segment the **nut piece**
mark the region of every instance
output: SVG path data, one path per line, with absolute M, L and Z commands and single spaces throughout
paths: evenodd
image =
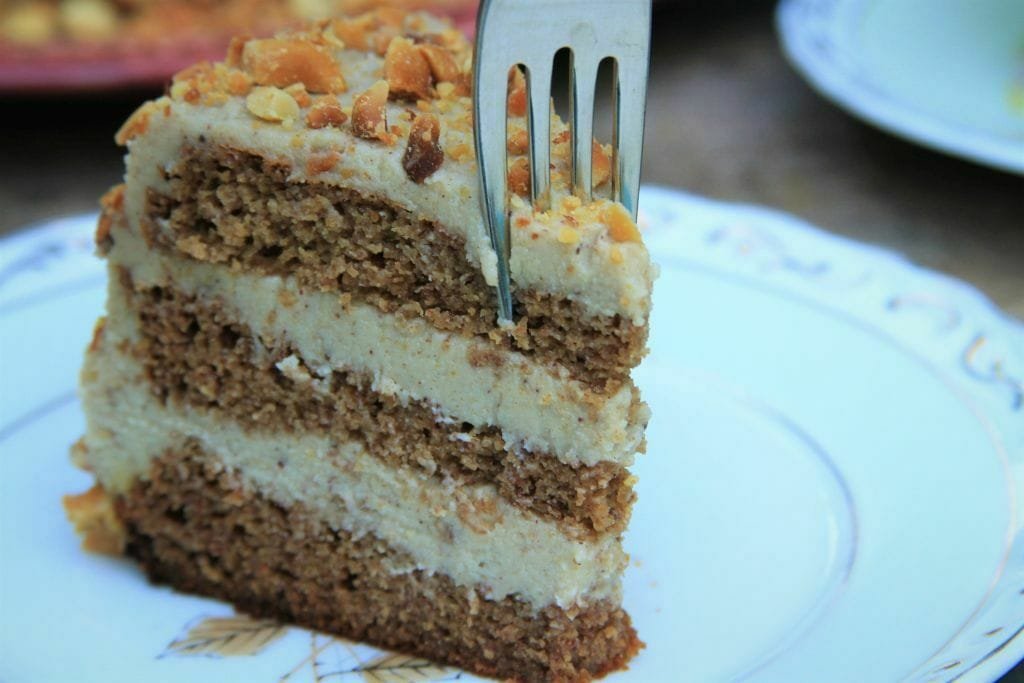
M 416 116 L 412 123 L 407 145 L 402 161 L 403 166 L 408 177 L 415 183 L 422 183 L 428 177 L 440 168 L 444 159 L 444 153 L 439 144 L 440 136 L 440 123 L 435 115 L 424 113 Z
M 312 154 L 307 160 L 306 165 L 306 171 L 309 176 L 316 175 L 332 170 L 337 164 L 341 157 L 340 153 L 334 150 L 325 152 Z
M 510 72 L 508 84 L 508 97 L 507 104 L 508 114 L 512 116 L 525 116 L 527 107 L 526 84 L 524 75 L 520 68 L 514 67 Z
M 124 146 L 129 141 L 140 135 L 144 134 L 148 129 L 151 115 L 159 108 L 157 102 L 147 102 L 142 105 L 128 118 L 115 135 L 115 142 L 119 145 Z
M 365 50 L 369 48 L 368 34 L 374 26 L 375 22 L 372 14 L 368 13 L 357 17 L 338 19 L 332 23 L 331 28 L 334 35 L 344 43 L 347 48 L 359 50 Z
M 83 539 L 82 544 L 83 548 L 90 552 L 114 555 L 122 555 L 127 538 L 126 533 L 115 512 L 112 500 L 100 484 L 96 484 L 88 491 L 81 494 L 64 496 L 63 503 L 67 516 Z
M 246 99 L 246 106 L 249 112 L 258 118 L 266 121 L 277 122 L 288 124 L 295 121 L 300 116 L 300 109 L 295 99 L 283 90 L 275 87 L 255 87 Z
M 310 128 L 319 129 L 329 126 L 339 127 L 349 119 L 343 110 L 337 98 L 330 96 L 324 96 L 317 99 L 307 114 L 306 119 L 306 123 Z
M 257 84 L 283 88 L 296 83 L 304 85 L 307 91 L 317 93 L 335 93 L 345 91 L 346 85 L 339 64 L 326 49 L 303 40 L 274 38 L 276 39 L 252 40 L 246 43 L 242 51 L 242 62 L 244 69 L 250 73 Z
M 387 81 L 379 80 L 363 93 L 356 97 L 352 111 L 352 123 L 353 133 L 358 137 L 366 139 L 375 139 L 386 141 L 390 139 L 387 129 L 386 109 L 389 87 Z
M 510 193 L 527 197 L 530 195 L 530 169 L 528 160 L 525 158 L 517 158 L 511 164 L 508 170 L 507 177 L 507 186 Z
M 408 38 L 397 37 L 391 40 L 385 55 L 384 69 L 392 97 L 413 100 L 430 98 L 431 69 L 426 57 Z
M 640 231 L 630 215 L 621 204 L 613 203 L 604 210 L 602 218 L 608 227 L 608 233 L 615 242 L 641 242 Z
M 440 46 L 428 44 L 423 44 L 417 46 L 429 65 L 430 72 L 436 82 L 448 82 L 453 83 L 458 80 L 461 72 L 455 59 L 450 51 Z
M 611 159 L 605 148 L 596 141 L 592 142 L 592 186 L 596 188 L 609 180 L 611 176 Z

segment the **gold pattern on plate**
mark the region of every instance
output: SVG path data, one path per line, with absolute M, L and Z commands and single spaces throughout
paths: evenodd
M 356 680 L 360 677 L 366 683 L 420 683 L 458 680 L 463 675 L 459 669 L 437 664 L 421 657 L 391 652 L 368 652 L 366 661 L 361 658 L 356 643 L 337 637 L 308 630 L 309 640 L 309 653 L 278 679 L 278 683 L 286 683 L 303 674 L 309 675 L 318 683 L 334 680 Z M 231 616 L 205 616 L 194 620 L 187 626 L 184 634 L 171 642 L 160 656 L 204 656 L 213 658 L 260 655 L 271 644 L 292 630 L 303 631 L 271 620 L 257 620 L 242 614 Z
M 205 617 L 190 627 L 184 635 L 172 641 L 161 656 L 173 655 L 192 656 L 201 655 L 219 657 L 257 655 L 267 646 L 285 634 L 287 627 L 271 620 L 255 620 L 245 615 L 236 615 L 228 617 Z

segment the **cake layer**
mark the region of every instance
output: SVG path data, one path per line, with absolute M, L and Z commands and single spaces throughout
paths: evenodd
M 459 587 L 443 574 L 415 570 L 395 573 L 394 568 L 411 566 L 414 560 L 372 534 L 356 535 L 325 525 L 315 513 L 299 502 L 284 507 L 250 488 L 195 441 L 186 441 L 151 462 L 150 473 L 116 498 L 116 509 L 127 531 L 127 552 L 139 560 L 152 579 L 192 592 L 229 600 L 248 613 L 292 622 L 323 631 L 452 664 L 480 674 L 523 681 L 584 681 L 622 667 L 642 647 L 624 611 L 613 601 L 599 601 L 585 607 L 545 607 L 536 613 L 512 597 L 491 602 L 480 588 Z
M 294 183 L 289 164 L 246 152 L 193 141 L 165 171 L 167 192 L 149 192 L 142 224 L 155 244 L 199 260 L 227 264 L 237 271 L 294 276 L 304 288 L 347 294 L 387 312 L 423 317 L 438 329 L 486 338 L 531 357 L 567 368 L 574 377 L 600 390 L 618 388 L 644 355 L 647 328 L 618 315 L 594 316 L 566 296 L 519 287 L 513 293 L 517 326 L 503 330 L 496 327 L 496 298 L 479 269 L 466 259 L 466 239 L 401 207 L 393 199 L 369 196 L 321 182 Z
M 192 438 L 248 486 L 284 508 L 301 502 L 330 528 L 358 535 L 373 534 L 412 559 L 411 565 L 392 568 L 397 573 L 421 570 L 445 574 L 459 586 L 487 585 L 486 596 L 497 600 L 513 595 L 536 610 L 551 604 L 562 606 L 619 598 L 619 579 L 626 560 L 616 537 L 585 542 L 567 538 L 556 525 L 526 514 L 506 502 L 491 485 L 460 486 L 453 480 L 441 481 L 423 472 L 394 467 L 366 453 L 361 443 L 314 434 L 257 434 L 231 420 L 222 420 L 209 411 L 161 404 L 148 388 L 143 368 L 122 349 L 125 345 L 109 328 L 100 330 L 83 368 L 82 387 L 88 422 L 86 440 L 88 466 L 103 486 L 113 494 L 124 493 L 149 472 L 152 459 Z
M 590 466 L 565 464 L 545 453 L 526 454 L 509 448 L 496 427 L 478 427 L 446 418 L 426 401 L 403 401 L 372 389 L 372 379 L 349 372 L 332 371 L 327 377 L 318 377 L 291 347 L 265 346 L 246 325 L 234 320 L 221 302 L 183 294 L 167 286 L 136 290 L 125 270 L 118 280 L 127 299 L 127 314 L 137 317 L 138 335 L 132 349 L 158 397 L 173 404 L 217 411 L 253 432 L 314 433 L 362 443 L 367 452 L 394 465 L 418 469 L 440 479 L 452 478 L 463 484 L 492 483 L 510 504 L 558 523 L 567 534 L 583 538 L 623 532 L 635 497 L 629 472 L 621 465 L 605 462 Z
M 630 382 L 610 396 L 598 393 L 519 354 L 495 349 L 493 345 L 438 331 L 420 319 L 406 320 L 325 292 L 308 292 L 292 278 L 233 273 L 223 266 L 166 257 L 147 249 L 143 239 L 122 225 L 110 231 L 109 263 L 126 268 L 137 287 L 172 287 L 180 293 L 230 303 L 230 318 L 246 325 L 267 347 L 292 348 L 318 377 L 326 377 L 334 370 L 372 377 L 372 388 L 403 401 L 427 401 L 453 421 L 499 428 L 506 443 L 530 453 L 549 453 L 565 464 L 595 465 L 605 461 L 628 467 L 641 444 L 648 413 Z

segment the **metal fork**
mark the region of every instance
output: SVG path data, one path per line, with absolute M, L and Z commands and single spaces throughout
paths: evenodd
M 593 117 L 597 71 L 604 58 L 611 58 L 614 65 L 612 167 L 613 196 L 636 218 L 642 146 L 651 23 L 651 0 L 482 0 L 477 19 L 474 95 L 474 129 L 483 210 L 493 249 L 497 252 L 499 322 L 511 322 L 513 314 L 509 265 L 511 243 L 508 223 L 506 170 L 507 80 L 511 66 L 523 66 L 527 82 L 529 151 L 531 175 L 531 199 L 536 207 L 546 209 L 550 200 L 550 98 L 554 56 L 562 47 L 570 50 L 571 86 L 570 90 L 572 183 L 574 193 L 584 201 L 591 200 Z

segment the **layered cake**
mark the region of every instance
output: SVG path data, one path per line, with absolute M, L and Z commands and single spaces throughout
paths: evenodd
M 607 198 L 611 160 L 607 148 L 595 144 L 595 199 L 584 202 L 568 193 L 568 135 L 561 122 L 553 125 L 553 200 L 549 211 L 534 210 L 527 198 L 524 80 L 517 71 L 510 76 L 509 174 L 515 319 L 497 322 L 496 259 L 482 221 L 472 140 L 470 49 L 460 32 L 427 16 L 390 10 L 330 21 L 270 39 L 234 41 L 224 63 L 197 65 L 177 75 L 166 96 L 142 106 L 116 136 L 128 149 L 125 183 L 106 195 L 96 237 L 110 269 L 107 309 L 87 353 L 80 386 L 89 429 L 72 454 L 97 479 L 95 489 L 65 502 L 89 547 L 134 557 L 154 581 L 232 602 L 241 610 L 456 665 L 479 674 L 525 680 L 587 680 L 624 666 L 641 645 L 621 604 L 621 577 L 628 561 L 620 542 L 635 498 L 629 466 L 643 446 L 648 413 L 629 374 L 645 353 L 653 265 L 626 209 Z

